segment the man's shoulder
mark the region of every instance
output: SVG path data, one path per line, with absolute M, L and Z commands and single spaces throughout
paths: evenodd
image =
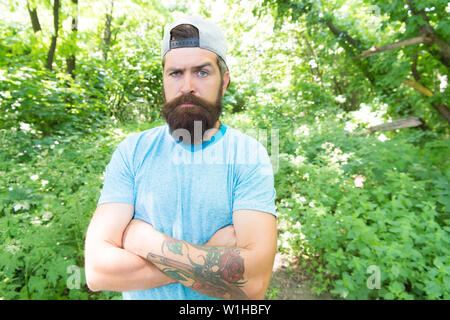
M 121 143 L 122 145 L 135 146 L 138 144 L 151 142 L 159 137 L 163 136 L 165 133 L 166 129 L 166 125 L 162 125 L 138 132 L 133 133 L 126 137 Z
M 229 133 L 228 139 L 232 143 L 237 146 L 242 146 L 260 148 L 265 148 L 259 140 L 263 140 L 265 135 L 262 130 L 254 129 L 250 129 L 244 130 L 238 129 L 228 126 L 227 127 L 227 133 Z
M 267 140 L 266 134 L 261 130 L 254 129 L 240 130 L 228 127 L 227 132 L 229 135 L 227 140 L 226 147 L 234 156 L 233 160 L 235 164 L 244 165 L 252 167 L 263 165 L 265 166 L 271 163 L 268 154 L 265 144 L 264 144 Z

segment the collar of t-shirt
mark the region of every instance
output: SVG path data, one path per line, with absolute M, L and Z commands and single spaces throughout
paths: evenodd
M 185 144 L 181 142 L 183 141 L 176 141 L 172 136 L 172 132 L 169 127 L 167 123 L 166 125 L 168 131 L 174 142 L 175 143 L 182 147 L 186 150 L 193 152 L 201 150 L 203 150 L 209 146 L 214 144 L 218 142 L 225 134 L 227 129 L 226 125 L 222 123 L 220 130 L 215 133 L 209 140 L 205 141 L 201 144 Z

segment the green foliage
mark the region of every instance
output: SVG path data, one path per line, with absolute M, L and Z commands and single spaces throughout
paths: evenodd
M 162 74 L 159 45 L 163 25 L 175 16 L 186 13 L 210 17 L 223 27 L 229 41 L 229 63 L 232 82 L 225 95 L 222 122 L 242 130 L 278 130 L 279 152 L 276 182 L 280 232 L 280 252 L 290 254 L 314 278 L 316 293 L 328 291 L 338 298 L 357 299 L 448 299 L 450 290 L 449 248 L 450 180 L 448 125 L 433 107 L 447 104 L 449 92 L 443 80 L 448 72 L 434 49 L 423 45 L 408 46 L 360 60 L 353 57 L 373 46 L 380 46 L 417 36 L 424 24 L 423 18 L 409 10 L 404 1 L 306 1 L 263 0 L 257 5 L 251 1 L 198 1 L 190 5 L 176 3 L 169 5 L 155 1 L 115 1 L 109 48 L 104 43 L 106 6 L 98 1 L 79 3 L 79 33 L 73 34 L 68 23 L 76 10 L 64 1 L 60 17 L 61 25 L 53 71 L 49 72 L 44 67 L 52 30 L 51 1 L 35 1 L 43 30 L 33 34 L 30 24 L 0 17 L 0 299 L 118 299 L 118 294 L 105 292 L 95 295 L 85 285 L 83 249 L 85 232 L 100 192 L 103 171 L 117 143 L 129 132 L 142 130 L 161 123 L 159 114 L 162 101 Z M 427 127 L 362 137 L 349 134 L 344 127 L 370 124 L 356 121 L 351 113 L 366 105 L 373 106 L 373 111 L 383 111 L 380 121 L 410 116 L 421 117 Z M 417 10 L 424 10 L 430 24 L 441 39 L 448 42 L 450 32 L 447 14 L 447 0 L 412 1 Z M 421 84 L 433 91 L 433 97 L 424 97 L 404 85 L 404 79 L 411 79 L 414 64 Z M 380 289 L 370 289 L 368 284 L 370 266 L 377 266 L 381 272 Z M 66 57 L 76 55 L 75 79 L 66 74 Z M 10 10 L 28 22 L 28 12 L 16 2 L 10 2 Z M 79 289 L 70 289 L 74 276 L 79 270 Z M 267 151 L 277 149 L 269 133 Z M 274 288 L 265 296 L 274 300 L 279 292 Z
M 17 69 L 10 69 L 5 72 L 0 71 L 0 109 L 2 113 L 2 120 L 0 124 L 0 128 L 13 128 L 17 130 L 23 125 L 30 126 L 33 130 L 47 135 L 60 130 L 90 130 L 98 124 L 100 119 L 105 118 L 104 105 L 99 104 L 99 100 L 91 98 L 89 90 L 78 83 L 73 82 L 69 76 L 63 73 L 51 74 L 46 71 L 25 67 L 21 67 Z
M 95 209 L 102 183 L 102 173 L 119 139 L 124 139 L 111 129 L 100 131 L 90 135 L 80 133 L 69 136 L 36 137 L 22 131 L 14 132 L 1 129 L 0 173 L 2 177 L 0 188 L 0 237 L 1 241 L 0 274 L 2 281 L 0 288 L 0 297 L 7 299 L 81 299 L 110 298 L 116 296 L 109 293 L 93 294 L 87 291 L 84 275 L 84 258 L 83 253 L 85 233 L 92 214 Z M 67 285 L 75 276 L 79 276 L 79 287 L 71 288 Z M 70 267 L 78 267 L 79 274 L 72 272 Z
M 449 94 L 446 81 L 441 77 L 448 74 L 448 66 L 443 61 L 440 50 L 449 51 L 445 45 L 421 45 L 406 46 L 362 59 L 354 59 L 357 55 L 374 46 L 379 47 L 415 37 L 422 33 L 421 29 L 425 24 L 425 15 L 428 27 L 433 29 L 440 42 L 448 42 L 447 1 L 413 1 L 414 11 L 403 1 L 348 1 L 316 2 L 307 0 L 291 1 L 266 0 L 254 11 L 260 15 L 269 13 L 274 16 L 276 28 L 280 30 L 282 25 L 296 24 L 300 30 L 307 30 L 295 38 L 302 41 L 303 47 L 299 53 L 300 57 L 308 56 L 301 69 L 312 68 L 310 74 L 315 76 L 315 81 L 322 85 L 322 90 L 333 90 L 334 94 L 346 99 L 342 106 L 346 111 L 355 110 L 357 105 L 364 100 L 379 97 L 389 105 L 388 114 L 393 117 L 417 116 L 425 120 L 433 129 L 446 131 L 442 128 L 449 123 L 434 109 L 436 105 L 442 105 L 448 108 Z M 432 97 L 423 97 L 420 92 L 405 86 L 404 80 L 413 78 L 432 91 Z M 308 85 L 304 86 L 301 80 L 304 74 L 299 72 L 296 88 L 300 91 L 308 91 Z M 341 50 L 346 54 L 337 54 Z
M 427 137 L 410 132 L 395 136 L 383 142 L 374 137 L 350 137 L 330 120 L 319 128 L 308 127 L 307 133 L 296 137 L 298 148 L 294 154 L 284 154 L 276 178 L 279 203 L 278 208 L 287 218 L 287 234 L 281 247 L 297 256 L 300 264 L 314 275 L 316 293 L 328 291 L 337 296 L 349 299 L 447 299 L 450 287 L 449 250 L 449 224 L 450 207 L 448 202 L 450 170 L 447 156 L 450 151 L 449 140 L 431 140 Z M 368 288 L 367 282 L 370 275 L 367 270 L 371 266 L 377 266 L 381 271 L 381 283 L 379 289 Z

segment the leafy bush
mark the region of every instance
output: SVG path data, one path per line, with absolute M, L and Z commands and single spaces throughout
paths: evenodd
M 91 215 L 95 209 L 102 183 L 102 173 L 116 144 L 118 132 L 103 130 L 91 135 L 80 133 L 69 136 L 54 136 L 46 137 L 28 132 L 1 130 L 0 173 L 2 177 L 0 188 L 0 279 L 0 297 L 7 299 L 66 299 L 111 298 L 119 295 L 109 293 L 91 294 L 86 288 L 84 276 L 84 237 Z
M 450 209 L 449 197 L 450 191 L 449 180 L 450 174 L 447 156 L 450 152 L 450 143 L 447 139 L 437 140 L 426 139 L 425 134 L 412 132 L 396 135 L 383 142 L 374 137 L 364 137 L 349 136 L 341 129 L 329 121 L 303 131 L 298 130 L 296 138 L 299 146 L 294 154 L 284 154 L 280 160 L 280 169 L 276 177 L 278 208 L 282 216 L 286 218 L 285 232 L 282 236 L 282 249 L 296 256 L 303 267 L 314 275 L 316 292 L 320 293 L 329 290 L 336 296 L 349 299 L 448 299 L 450 290 L 449 231 L 448 220 Z M 368 285 L 371 266 L 376 266 L 381 272 L 380 286 L 378 290 Z
M 17 69 L 11 69 L 7 72 L 0 70 L 0 107 L 2 114 L 0 128 L 12 128 L 19 129 L 21 123 L 32 125 L 33 129 L 48 135 L 60 130 L 64 130 L 68 132 L 72 130 L 88 130 L 96 127 L 105 116 L 104 107 L 89 98 L 89 93 L 87 89 L 76 83 L 67 75 L 60 73 L 55 75 L 46 71 L 25 67 L 21 67 Z
M 41 42 L 36 35 L 29 37 L 14 26 L 8 26 L 0 35 L 0 128 L 19 128 L 20 123 L 31 125 L 34 130 L 50 135 L 58 131 L 68 132 L 81 130 L 88 131 L 103 125 L 106 117 L 113 116 L 119 120 L 129 120 L 140 116 L 147 119 L 158 119 L 162 102 L 162 75 L 160 55 L 155 50 L 158 46 L 153 39 L 155 35 L 148 30 L 147 34 L 130 36 L 122 46 L 116 45 L 107 60 L 81 52 L 77 61 L 76 79 L 66 74 L 62 66 L 55 72 L 50 72 L 43 67 L 42 62 L 44 57 Z M 3 42 L 10 45 L 4 47 Z
M 147 119 L 158 119 L 160 114 L 160 107 L 163 101 L 162 96 L 162 69 L 160 55 L 153 51 L 158 46 L 145 39 L 137 39 L 127 47 L 119 48 L 112 52 L 107 61 L 102 60 L 91 57 L 82 62 L 77 73 L 78 81 L 82 83 L 85 88 L 89 88 L 90 97 L 103 106 L 103 111 L 109 116 L 113 115 L 116 119 L 124 121 L 140 117 Z

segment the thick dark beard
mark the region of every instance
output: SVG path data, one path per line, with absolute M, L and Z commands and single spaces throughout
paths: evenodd
M 199 144 L 203 142 L 203 138 L 206 131 L 214 127 L 218 120 L 222 111 L 222 95 L 219 91 L 215 103 L 211 103 L 192 94 L 185 94 L 164 103 L 161 113 L 168 124 L 172 132 L 178 129 L 185 129 L 189 133 L 190 137 L 186 134 L 174 134 L 178 137 L 181 136 L 181 138 L 185 144 Z M 182 104 L 192 104 L 195 106 L 187 107 L 181 107 Z M 195 126 L 198 129 L 194 132 Z M 201 130 L 199 130 L 199 126 L 201 126 Z

